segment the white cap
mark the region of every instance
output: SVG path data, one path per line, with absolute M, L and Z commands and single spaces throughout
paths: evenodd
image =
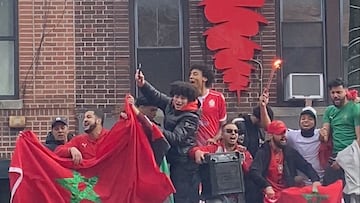
M 307 114 L 311 114 L 316 118 L 317 118 L 317 114 L 315 109 L 313 107 L 309 106 L 306 107 L 305 106 L 302 110 L 300 115 Z

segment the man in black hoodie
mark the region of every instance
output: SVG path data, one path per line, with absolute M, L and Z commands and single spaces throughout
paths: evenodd
M 73 136 L 73 135 L 69 133 L 69 131 L 68 122 L 66 118 L 62 117 L 56 117 L 53 121 L 51 127 L 52 125 L 52 129 L 48 134 L 46 138 L 45 146 L 52 151 L 53 151 L 60 145 L 62 145 L 69 141 Z

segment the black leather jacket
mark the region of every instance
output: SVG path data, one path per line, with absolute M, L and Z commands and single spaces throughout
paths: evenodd
M 141 93 L 155 106 L 161 109 L 164 113 L 164 126 L 162 130 L 164 135 L 168 141 L 170 143 L 171 147 L 167 154 L 167 158 L 170 164 L 188 163 L 193 161 L 188 156 L 189 149 L 196 145 L 196 135 L 199 123 L 199 115 L 198 110 L 199 108 L 193 111 L 179 111 L 175 110 L 172 104 L 172 99 L 166 95 L 161 93 L 148 83 L 146 82 L 144 86 L 140 88 Z

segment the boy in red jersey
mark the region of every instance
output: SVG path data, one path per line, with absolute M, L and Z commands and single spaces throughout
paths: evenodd
M 212 70 L 207 67 L 203 65 L 193 65 L 190 69 L 190 73 L 189 80 L 192 85 L 199 91 L 199 96 L 198 98 L 201 103 L 201 114 L 200 123 L 197 136 L 197 145 L 202 146 L 206 145 L 209 143 L 214 143 L 221 138 L 221 126 L 225 124 L 227 115 L 225 98 L 224 98 L 223 94 L 214 90 L 210 89 L 211 85 L 214 80 L 214 74 Z

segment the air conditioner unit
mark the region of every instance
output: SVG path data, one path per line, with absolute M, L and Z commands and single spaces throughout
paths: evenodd
M 307 99 L 322 100 L 324 96 L 323 74 L 319 73 L 292 73 L 287 76 L 285 86 L 285 99 L 286 101 L 296 99 Z

